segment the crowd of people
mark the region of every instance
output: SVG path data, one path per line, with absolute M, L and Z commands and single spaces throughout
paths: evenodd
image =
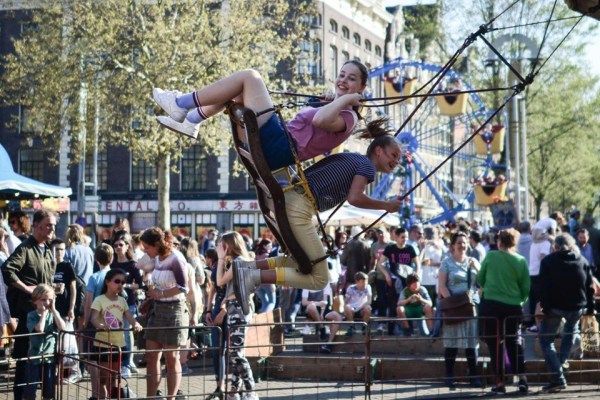
M 84 332 L 77 345 L 92 356 L 84 362 L 70 365 L 71 374 L 63 379 L 63 384 L 76 383 L 89 373 L 93 399 L 108 398 L 115 389 L 115 375 L 105 371 L 119 371 L 124 378 L 137 373 L 135 350 L 147 348 L 144 359 L 147 369 L 147 393 L 161 396 L 161 355 L 166 365 L 166 397 L 183 396 L 180 377 L 192 371 L 186 363 L 197 355 L 198 346 L 211 346 L 217 388 L 210 398 L 224 398 L 228 370 L 231 392 L 244 399 L 255 399 L 253 371 L 244 355 L 245 327 L 253 312 L 262 313 L 281 307 L 287 336 L 313 332 L 308 326 L 297 331 L 296 320 L 300 313 L 315 322 L 324 353 L 331 352 L 342 321 L 359 321 L 363 324 L 349 325 L 344 334 L 351 336 L 366 326 L 383 335 L 442 337 L 447 386 L 455 389 L 454 366 L 459 350 L 464 348 L 471 385 L 482 386 L 478 354 L 480 340 L 488 346 L 495 380 L 492 392 L 505 393 L 505 358 L 509 359 L 513 372 L 519 376 L 518 390 L 526 394 L 528 390 L 522 344 L 517 338 L 522 329 L 540 333 L 540 343 L 552 378 L 544 390 L 552 392 L 566 388 L 565 374 L 581 315 L 593 313 L 596 268 L 600 254 L 600 234 L 591 218 L 573 214 L 567 223 L 559 212 L 532 224 L 523 221 L 516 229 L 486 230 L 477 222 L 460 221 L 442 226 L 413 225 L 409 229 L 376 227 L 363 233 L 362 228 L 339 229 L 331 239 L 337 251 L 326 260 L 325 288 L 320 290 L 298 289 L 266 282 L 258 286 L 248 313 L 233 289 L 234 263 L 258 262 L 282 255 L 277 242 L 266 238 L 255 240 L 239 233 L 210 231 L 199 241 L 153 228 L 132 235 L 127 220 L 119 217 L 112 228 L 112 237 L 92 248 L 83 228 L 76 224 L 69 225 L 63 240 L 55 237 L 56 215 L 40 209 L 31 218 L 22 212 L 12 212 L 0 230 L 0 317 L 4 335 L 35 334 L 15 337 L 11 356 L 17 360 L 14 382 L 14 399 L 35 398 L 36 382 L 43 381 L 43 398 L 50 398 L 56 381 L 55 344 L 52 333 L 60 330 Z M 444 300 L 466 293 L 473 300 L 476 318 L 454 321 L 444 318 Z M 560 352 L 556 353 L 554 342 L 561 319 L 565 320 Z M 194 335 L 194 327 L 201 325 L 219 327 L 207 335 Z

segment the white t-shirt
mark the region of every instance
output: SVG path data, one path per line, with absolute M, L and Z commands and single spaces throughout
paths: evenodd
M 554 231 L 556 231 L 558 226 L 556 220 L 555 220 L 551 218 L 547 217 L 541 219 L 534 225 L 532 229 L 539 229 L 546 232 L 550 229 Z
M 440 264 L 443 254 L 443 249 L 431 243 L 427 243 L 423 250 L 422 259 L 429 259 L 434 266 L 430 266 L 422 264 L 421 267 L 422 271 L 421 284 L 431 286 L 436 285 L 438 280 L 438 273 Z
M 345 297 L 347 306 L 348 305 L 356 311 L 362 308 L 367 303 L 369 299 L 372 295 L 372 291 L 370 285 L 366 284 L 364 290 L 359 290 L 355 283 L 347 288 Z
M 535 276 L 539 275 L 540 269 L 541 260 L 547 255 L 551 253 L 551 246 L 550 242 L 546 240 L 541 242 L 531 244 L 529 258 L 529 272 L 530 276 Z

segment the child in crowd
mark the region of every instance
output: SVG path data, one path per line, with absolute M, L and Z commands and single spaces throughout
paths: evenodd
M 83 352 L 91 352 L 93 347 L 90 338 L 95 335 L 95 327 L 91 322 L 92 305 L 95 298 L 101 295 L 104 284 L 105 277 L 110 270 L 110 266 L 113 260 L 114 252 L 112 247 L 106 243 L 102 243 L 96 247 L 94 254 L 95 260 L 99 267 L 99 271 L 93 273 L 87 283 L 84 306 L 84 322 L 85 336 L 83 346 Z M 93 400 L 98 399 L 98 394 L 100 389 L 97 384 L 100 380 L 98 373 L 98 368 L 88 368 L 91 380 L 95 384 L 92 384 L 91 391 Z
M 225 296 L 220 308 L 224 310 L 229 338 L 226 347 L 229 363 L 229 371 L 231 375 L 230 392 L 226 398 L 231 399 L 240 399 L 240 392 L 244 391 L 241 398 L 248 400 L 258 400 L 258 397 L 254 391 L 255 383 L 250 365 L 244 354 L 244 347 L 246 335 L 246 325 L 250 322 L 251 312 L 245 314 L 240 303 L 235 297 L 231 274 L 226 274 L 226 269 L 232 269 L 232 260 L 241 259 L 245 261 L 251 260 L 242 236 L 237 232 L 228 232 L 223 235 L 216 249 L 218 254 L 217 269 L 217 285 L 226 287 Z M 217 316 L 214 321 L 216 326 L 220 323 Z
M 75 312 L 77 295 L 77 281 L 75 272 L 71 263 L 65 260 L 66 245 L 64 241 L 60 239 L 55 239 L 50 243 L 57 263 L 53 281 L 54 288 L 56 293 L 55 306 L 61 316 L 66 322 L 67 330 L 74 330 Z M 70 376 L 64 379 L 64 383 L 75 383 L 80 381 L 82 376 L 79 370 L 78 362 L 74 364 Z
M 433 329 L 433 311 L 431 299 L 426 288 L 421 286 L 419 276 L 414 273 L 408 275 L 406 279 L 407 286 L 400 292 L 400 296 L 397 305 L 397 316 L 402 319 L 407 318 L 423 318 L 424 315 L 427 318 L 426 323 L 429 331 L 424 333 L 427 334 Z M 411 325 L 409 321 L 405 320 L 401 322 L 403 331 L 407 335 L 411 335 Z
M 126 282 L 126 276 L 124 271 L 119 269 L 112 269 L 106 272 L 100 296 L 96 297 L 91 305 L 91 312 L 90 321 L 96 330 L 95 339 L 92 349 L 92 359 L 98 362 L 99 367 L 95 385 L 98 389 L 99 398 L 109 398 L 111 394 L 112 383 L 116 373 L 120 373 L 120 365 L 122 354 L 119 349 L 123 350 L 125 343 L 125 338 L 123 330 L 123 322 L 125 318 L 136 332 L 142 331 L 142 327 L 135 319 L 129 310 L 126 300 L 119 295 L 123 292 L 123 286 Z
M 368 324 L 371 316 L 371 311 L 372 291 L 371 286 L 367 283 L 368 275 L 363 272 L 359 271 L 354 276 L 355 283 L 349 286 L 346 291 L 345 298 L 345 304 L 344 313 L 347 321 L 352 321 L 356 318 L 360 318 Z M 347 336 L 352 336 L 354 332 L 354 326 L 350 325 L 347 332 Z M 364 332 L 367 326 L 363 326 L 363 334 Z
M 29 341 L 28 357 L 35 357 L 29 360 L 29 383 L 23 391 L 23 399 L 36 400 L 37 385 L 41 380 L 42 395 L 43 399 L 53 399 L 55 382 L 56 366 L 54 356 L 56 349 L 56 332 L 65 329 L 65 324 L 55 306 L 55 291 L 50 285 L 40 284 L 32 291 L 31 298 L 36 309 L 27 314 L 27 328 L 30 333 L 39 334 L 31 337 Z

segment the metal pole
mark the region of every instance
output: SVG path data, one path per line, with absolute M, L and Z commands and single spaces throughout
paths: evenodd
M 94 201 L 97 201 L 98 197 L 98 142 L 99 134 L 100 112 L 100 103 L 98 99 L 98 95 L 99 94 L 95 93 L 95 105 L 94 128 L 94 137 L 93 160 L 93 172 L 92 176 L 93 186 L 93 191 Z M 96 248 L 97 234 L 96 236 L 97 222 L 97 214 L 98 210 L 96 209 L 92 214 L 92 231 L 91 240 L 92 248 Z
M 80 85 L 79 98 L 79 119 L 80 129 L 79 138 L 81 145 L 81 152 L 78 173 L 78 191 L 77 195 L 78 201 L 78 219 L 85 216 L 85 177 L 86 155 L 86 140 L 87 134 L 86 130 L 87 100 L 87 83 L 83 80 Z M 84 61 L 82 58 L 81 63 L 81 70 L 84 71 Z
M 523 200 L 524 220 L 528 220 L 530 217 L 529 185 L 528 176 L 528 161 L 527 130 L 527 123 L 526 100 L 525 94 L 519 100 L 519 115 L 520 131 L 521 163 L 522 173 L 521 175 L 524 187 Z
M 521 169 L 520 164 L 519 137 L 518 100 L 516 96 L 511 99 L 510 122 L 510 128 L 509 133 L 511 137 L 510 143 L 513 147 L 512 148 L 514 155 L 513 161 L 514 169 L 515 204 L 516 210 L 517 222 L 522 221 L 521 214 L 522 207 L 521 206 Z

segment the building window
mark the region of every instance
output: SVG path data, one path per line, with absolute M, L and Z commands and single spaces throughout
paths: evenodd
M 379 57 L 383 56 L 382 55 L 382 51 L 380 46 L 375 46 L 375 55 Z
M 361 37 L 358 33 L 354 33 L 353 36 L 353 40 L 355 45 L 360 46 L 361 44 Z
M 372 46 L 371 42 L 367 39 L 366 41 L 365 39 L 365 50 L 370 52 L 372 50 Z
M 330 67 L 331 79 L 334 83 L 337 77 L 339 67 L 338 62 L 338 50 L 336 46 L 331 45 L 330 48 L 330 53 L 329 57 L 330 61 Z
M 343 26 L 342 29 L 342 35 L 344 39 L 349 39 L 350 37 L 350 33 L 349 29 L 345 26 Z
M 152 190 L 157 188 L 157 168 L 155 164 L 147 161 L 140 160 L 133 164 L 131 168 L 132 172 L 132 176 L 131 181 L 132 190 Z
M 342 64 L 346 62 L 350 59 L 349 53 L 345 51 L 342 51 Z
M 332 19 L 330 19 L 330 31 L 334 33 L 337 33 L 338 31 L 338 25 L 336 21 Z
M 316 42 L 305 41 L 301 41 L 299 45 L 301 50 L 298 56 L 296 69 L 298 74 L 307 74 L 314 78 L 322 76 L 321 40 L 314 41 Z
M 107 172 L 108 166 L 107 155 L 107 151 L 103 150 L 98 152 L 97 165 L 97 173 L 98 185 L 97 190 L 107 190 Z M 86 182 L 93 183 L 93 154 L 89 153 L 86 157 L 85 172 L 85 178 Z
M 182 155 L 181 164 L 181 187 L 183 191 L 190 190 L 207 190 L 207 185 L 208 174 L 207 171 L 207 161 L 205 153 L 200 145 L 196 144 L 184 150 Z
M 320 13 L 318 13 L 313 17 L 312 22 L 314 27 L 321 27 L 322 25 L 322 17 Z
M 317 40 L 313 43 L 312 50 L 312 54 L 309 61 L 309 71 L 312 77 L 316 78 L 322 76 L 321 48 L 321 40 Z
M 45 156 L 41 149 L 21 149 L 19 152 L 19 170 L 20 174 L 24 175 L 30 178 L 42 181 L 44 177 Z

